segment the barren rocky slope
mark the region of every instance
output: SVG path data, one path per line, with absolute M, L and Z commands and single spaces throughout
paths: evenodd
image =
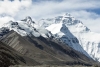
M 0 67 L 7 67 L 11 65 L 29 65 L 27 64 L 32 65 L 39 65 L 39 63 L 38 63 L 32 59 L 26 57 L 16 51 L 7 45 L 6 45 L 0 41 Z M 31 64 L 31 62 L 32 62 L 32 63 Z
M 67 45 L 66 45 L 63 43 L 59 42 L 59 41 L 48 38 L 47 39 L 41 36 L 39 37 L 29 36 L 23 37 L 16 33 L 17 32 L 11 31 L 5 35 L 1 38 L 1 41 L 6 44 L 13 48 L 17 51 L 25 56 L 30 57 L 28 58 L 33 59 L 37 62 L 41 64 L 54 65 L 83 65 L 90 66 L 96 61 L 94 61 L 90 58 L 79 52 L 73 49 Z M 31 63 L 35 63 L 33 62 L 30 63 L 29 61 L 30 64 L 29 65 L 31 65 Z

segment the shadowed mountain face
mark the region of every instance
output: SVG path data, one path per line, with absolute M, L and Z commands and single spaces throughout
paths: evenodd
M 51 38 L 49 38 L 47 39 L 41 36 L 39 37 L 29 36 L 23 37 L 16 33 L 17 32 L 11 31 L 10 32 L 3 36 L 1 39 L 2 42 L 8 45 L 17 51 L 25 56 L 30 58 L 30 59 L 30 60 L 28 59 L 25 61 L 29 63 L 28 65 L 32 65 L 30 64 L 32 63 L 36 62 L 34 63 L 38 62 L 37 64 L 41 63 L 40 64 L 56 65 L 77 65 L 75 64 L 80 65 L 88 65 L 86 66 L 92 65 L 92 63 L 96 62 L 94 61 L 90 58 L 87 57 L 83 54 L 69 47 L 69 46 L 62 43 L 56 40 L 54 40 Z M 33 59 L 35 60 L 34 62 L 31 59 Z M 31 60 L 32 61 L 32 62 L 29 61 Z
M 30 64 L 31 65 L 35 65 L 40 64 L 35 61 L 31 59 L 24 56 L 17 52 L 13 49 L 7 45 L 6 45 L 0 41 L 0 67 L 7 67 L 11 65 L 26 65 Z M 33 62 L 34 63 L 29 63 L 29 62 Z

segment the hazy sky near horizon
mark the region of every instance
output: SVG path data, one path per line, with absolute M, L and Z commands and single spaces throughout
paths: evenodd
M 16 21 L 16 20 L 20 20 L 26 17 L 26 16 L 30 16 L 36 20 L 38 20 L 44 18 L 57 17 L 55 16 L 63 15 L 65 13 L 69 13 L 77 19 L 81 20 L 83 23 L 84 24 L 92 31 L 95 32 L 100 33 L 100 28 L 99 30 L 100 26 L 100 0 L 19 0 L 21 1 L 17 0 L 2 0 L 4 1 L 0 1 L 0 25 L 2 25 L 2 24 L 7 22 L 11 20 Z

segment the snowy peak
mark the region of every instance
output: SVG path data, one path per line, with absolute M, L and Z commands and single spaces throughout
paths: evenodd
M 32 18 L 29 16 L 26 17 L 26 22 L 30 23 L 29 22 L 31 23 L 32 22 Z
M 77 32 L 82 32 L 80 33 L 85 32 L 89 32 L 91 30 L 87 28 L 81 21 L 76 19 L 72 16 L 69 14 L 67 13 L 61 16 L 58 16 L 54 18 L 52 18 L 44 19 L 40 20 L 38 24 L 42 27 L 46 27 L 45 28 L 53 24 L 63 23 L 64 24 L 68 27 L 72 27 L 72 29 L 77 29 L 72 31 Z
M 34 26 L 35 23 L 30 16 L 28 16 L 24 19 L 20 21 L 22 21 L 26 22 L 28 25 L 33 26 Z
M 31 23 L 32 22 L 32 18 L 29 16 L 28 16 L 24 19 L 20 21 L 24 21 L 28 23 L 30 22 Z
M 36 37 L 42 36 L 47 38 L 51 36 L 51 33 L 45 29 L 37 25 L 31 18 L 32 17 L 27 16 L 29 17 L 27 17 L 24 19 L 23 20 L 14 22 L 15 21 L 11 21 L 3 25 L 3 27 L 7 27 L 8 29 L 16 31 L 16 32 L 22 36 L 27 36 L 27 35 L 31 36 L 32 35 Z
M 69 17 L 70 17 L 72 16 L 68 13 L 66 13 L 62 16 Z
M 76 19 L 72 16 L 69 14 L 67 13 L 61 16 L 53 17 L 55 18 L 44 19 L 40 21 L 39 20 L 40 26 L 44 27 L 48 30 L 52 32 L 50 33 L 57 35 L 56 37 L 57 37 L 62 40 L 67 44 L 71 44 L 68 46 L 70 46 L 75 49 L 81 52 L 86 53 L 83 51 L 86 51 L 89 55 L 89 56 L 98 61 L 100 61 L 100 34 L 95 33 L 90 31 L 90 29 L 84 25 L 81 21 Z M 73 42 L 77 41 L 76 42 L 76 43 Z M 83 49 L 80 49 L 81 48 Z
M 81 22 L 76 22 L 76 19 L 68 13 L 65 14 L 61 16 L 58 16 L 54 18 L 56 24 L 58 21 L 58 23 L 61 22 L 65 24 L 72 25 L 79 23 Z M 77 19 L 77 21 L 78 21 L 78 20 Z M 66 23 L 66 21 L 67 21 L 67 22 Z
M 54 38 L 64 43 L 65 43 L 76 50 L 81 52 L 87 56 L 89 57 L 89 55 L 85 52 L 81 46 L 80 44 L 79 46 L 79 41 L 78 40 L 69 30 L 64 23 L 55 23 L 57 24 L 52 24 L 49 26 L 45 28 L 50 31 L 51 31 L 52 35 L 53 33 Z
M 76 29 L 76 32 L 81 32 L 79 33 L 85 32 L 89 32 L 91 30 L 87 28 L 81 21 L 76 19 L 72 16 L 69 14 L 65 14 L 62 19 L 62 23 L 63 23 L 68 27 L 75 27 L 72 29 Z

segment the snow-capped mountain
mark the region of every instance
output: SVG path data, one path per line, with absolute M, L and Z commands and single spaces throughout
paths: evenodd
M 91 29 L 89 29 L 80 21 L 76 19 L 72 16 L 69 14 L 67 13 L 61 16 L 58 16 L 54 18 L 43 19 L 38 22 L 34 22 L 29 16 L 24 19 L 20 21 L 11 21 L 3 25 L 2 27 L 7 27 L 3 29 L 7 31 L 11 30 L 14 30 L 15 31 L 22 36 L 27 36 L 27 35 L 31 36 L 32 35 L 36 37 L 42 36 L 46 38 L 48 38 L 52 36 L 53 36 L 53 38 L 63 42 L 64 43 L 65 43 L 76 50 L 84 54 L 89 57 L 91 56 L 94 59 L 98 61 L 100 61 L 100 37 L 99 39 L 100 35 L 100 34 L 94 33 L 89 30 Z M 0 33 L 1 36 L 3 34 L 1 33 Z
M 84 52 L 86 51 L 89 55 L 90 56 L 97 61 L 100 61 L 100 34 L 89 31 L 91 30 L 89 29 L 80 21 L 76 19 L 72 16 L 69 14 L 67 13 L 61 16 L 58 16 L 54 18 L 42 19 L 40 20 L 38 25 L 40 25 L 40 26 L 45 28 L 50 31 L 51 31 L 51 32 L 55 37 L 59 38 L 73 48 L 85 54 L 86 55 L 88 55 Z
M 27 16 L 29 17 L 27 17 L 24 19 L 23 20 L 14 22 L 15 21 L 9 21 L 9 22 L 4 24 L 2 27 L 5 27 L 11 30 L 14 30 L 15 31 L 22 36 L 33 35 L 36 37 L 42 36 L 46 38 L 51 37 L 51 33 L 47 30 L 43 28 L 38 26 L 34 21 L 32 21 L 31 17 Z
M 58 24 L 53 24 L 46 28 L 47 30 L 51 31 L 51 32 L 53 35 L 55 39 L 59 39 L 64 43 L 65 43 L 73 48 L 78 51 L 79 51 L 89 57 L 89 55 L 85 52 L 81 46 L 80 44 L 79 46 L 79 41 L 78 40 L 69 30 L 66 26 L 65 24 L 61 23 L 56 23 Z
M 31 36 L 32 35 L 36 37 L 42 36 L 46 38 L 52 37 L 53 35 L 53 38 L 63 42 L 72 47 L 76 50 L 81 52 L 87 56 L 89 57 L 89 56 L 85 50 L 84 52 L 84 50 L 81 46 L 80 44 L 79 46 L 79 41 L 78 40 L 69 30 L 64 23 L 60 22 L 59 23 L 59 18 L 55 20 L 57 20 L 55 23 L 51 21 L 49 20 L 51 19 L 47 19 L 51 22 L 52 25 L 48 24 L 50 23 L 45 23 L 41 24 L 41 21 L 39 24 L 33 21 L 32 21 L 31 17 L 27 16 L 29 17 L 27 17 L 24 19 L 23 20 L 14 22 L 15 21 L 10 21 L 2 26 L 7 28 L 4 29 L 8 28 L 8 29 L 16 31 L 16 32 L 22 36 L 27 36 L 27 35 Z M 47 27 L 48 26 L 50 27 Z

